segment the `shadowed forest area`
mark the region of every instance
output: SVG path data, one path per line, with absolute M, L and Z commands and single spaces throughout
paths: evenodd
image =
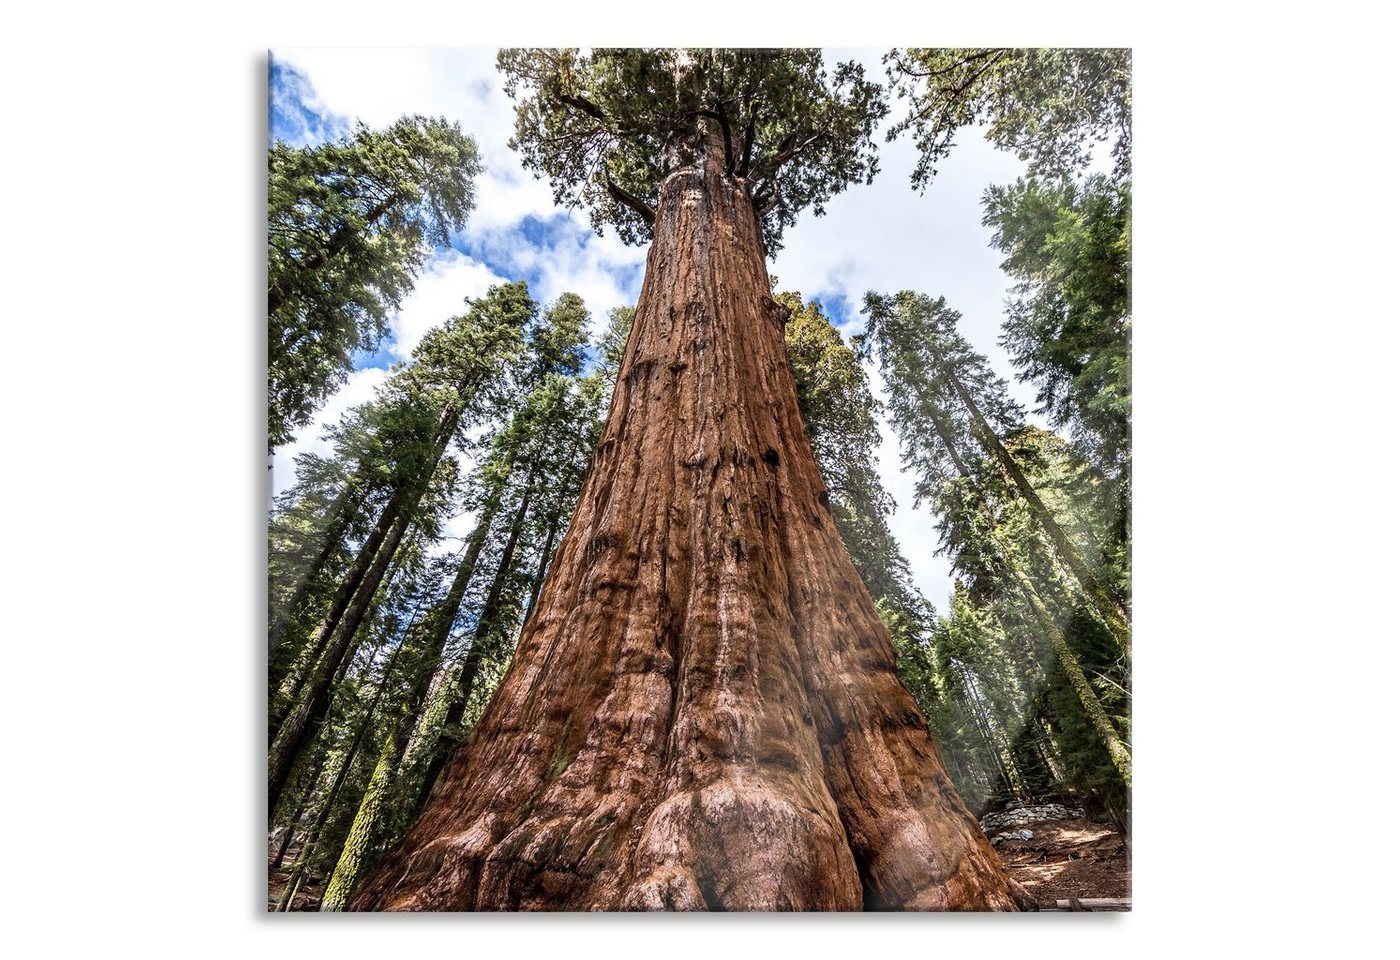
M 563 206 L 587 209 L 596 227 L 649 250 L 638 302 L 597 316 L 575 292 L 543 300 L 525 279 L 495 285 L 436 326 L 327 436 L 327 453 L 302 453 L 268 517 L 268 910 L 1108 910 L 1128 907 L 1131 836 L 1131 94 L 1128 50 L 892 49 L 879 79 L 810 50 L 501 50 L 498 71 L 517 109 L 513 147 Z M 482 165 L 472 133 L 442 118 L 413 115 L 302 147 L 274 140 L 268 152 L 269 455 L 287 444 L 380 344 L 431 254 L 472 217 Z M 964 315 L 929 275 L 865 295 L 853 336 L 819 302 L 770 278 L 767 264 L 800 213 L 873 179 L 883 137 L 909 139 L 920 151 L 912 187 L 925 187 L 959 134 L 985 137 L 1026 162 L 1026 177 L 986 187 L 981 208 L 1010 284 L 999 340 L 1013 367 L 1002 372 L 968 340 Z M 879 457 L 883 422 L 939 540 L 901 543 Z M 927 596 L 909 568 L 913 550 L 945 557 L 956 581 L 951 596 Z M 1034 388 L 1033 410 L 1015 401 L 1011 380 Z

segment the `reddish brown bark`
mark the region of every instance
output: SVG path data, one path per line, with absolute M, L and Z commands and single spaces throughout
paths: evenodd
M 1016 909 L 999 860 L 955 792 L 914 702 L 896 676 L 894 647 L 837 534 L 814 456 L 805 438 L 782 340 L 783 310 L 772 299 L 748 186 L 712 158 L 706 167 L 682 169 L 664 181 L 642 294 L 607 423 L 575 511 L 506 678 L 469 738 L 454 756 L 416 826 L 374 869 L 353 904 L 356 909 L 723 909 L 727 910 Z

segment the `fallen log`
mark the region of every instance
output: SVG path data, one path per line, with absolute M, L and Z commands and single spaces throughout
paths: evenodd
M 1069 912 L 1119 912 L 1131 910 L 1131 898 L 1078 898 L 1072 897 L 1068 899 L 1057 899 L 1053 908 L 1042 908 L 1042 912 L 1064 911 Z

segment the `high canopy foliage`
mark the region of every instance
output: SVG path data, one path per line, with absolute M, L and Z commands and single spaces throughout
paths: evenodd
M 1112 140 L 1116 174 L 1127 175 L 1131 168 L 1131 51 L 1127 49 L 1081 48 L 1077 49 L 915 48 L 891 51 L 884 58 L 892 87 L 911 102 L 910 112 L 891 127 L 886 136 L 891 140 L 909 130 L 921 155 L 911 178 L 916 188 L 925 188 L 939 161 L 949 156 L 955 134 L 962 128 L 985 122 L 988 139 L 1000 148 L 1012 151 L 1027 162 L 1031 176 L 1063 177 L 1084 169 L 1091 159 L 1091 143 Z
M 769 250 L 777 249 L 783 232 L 808 205 L 820 214 L 826 201 L 852 183 L 871 180 L 877 170 L 873 126 L 888 111 L 879 85 L 865 80 L 861 65 L 840 62 L 828 75 L 818 49 L 665 49 L 506 49 L 497 56 L 508 94 L 518 102 L 516 132 L 511 145 L 520 151 L 525 166 L 550 179 L 557 203 L 589 209 L 595 229 L 611 223 L 626 243 L 648 243 L 660 182 L 675 169 L 690 164 L 707 149 L 722 150 L 725 173 L 750 182 Z
M 269 450 L 285 443 L 348 375 L 355 349 L 374 349 L 384 334 L 389 314 L 399 306 L 433 247 L 445 245 L 451 232 L 461 227 L 475 202 L 473 179 L 481 170 L 475 144 L 455 123 L 411 115 L 380 131 L 359 125 L 351 137 L 319 146 L 297 147 L 279 141 L 270 148 L 268 162 Z
M 1069 427 L 1084 453 L 1107 474 L 1124 475 L 1128 466 L 1131 393 L 1129 337 L 1131 322 L 1131 184 L 1097 175 L 1076 183 L 1046 183 L 1022 179 L 1007 187 L 990 187 L 984 197 L 984 224 L 994 228 L 993 244 L 1008 255 L 1001 268 L 1018 281 L 1009 300 L 1002 340 L 1023 378 L 1038 384 L 1040 404 L 1056 427 Z
M 966 472 L 970 464 L 980 456 L 980 444 L 968 413 L 954 389 L 949 374 L 957 377 L 993 428 L 1004 431 L 1020 424 L 1024 411 L 1010 398 L 1005 381 L 995 375 L 985 357 L 975 352 L 957 328 L 962 314 L 950 307 L 942 296 L 936 299 L 908 290 L 892 295 L 867 294 L 864 311 L 869 318 L 866 332 L 857 341 L 864 352 L 876 347 L 890 391 L 890 410 L 904 440 L 904 465 L 918 476 L 916 491 L 921 500 L 937 496 L 940 485 Z

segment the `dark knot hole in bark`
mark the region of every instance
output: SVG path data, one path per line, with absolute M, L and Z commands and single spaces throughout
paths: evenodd
M 585 563 L 592 565 L 604 553 L 618 544 L 620 538 L 615 534 L 606 532 L 593 537 L 585 547 Z
M 779 464 L 780 460 L 779 455 L 775 449 L 768 447 L 762 455 L 762 460 L 771 468 L 776 468 Z

